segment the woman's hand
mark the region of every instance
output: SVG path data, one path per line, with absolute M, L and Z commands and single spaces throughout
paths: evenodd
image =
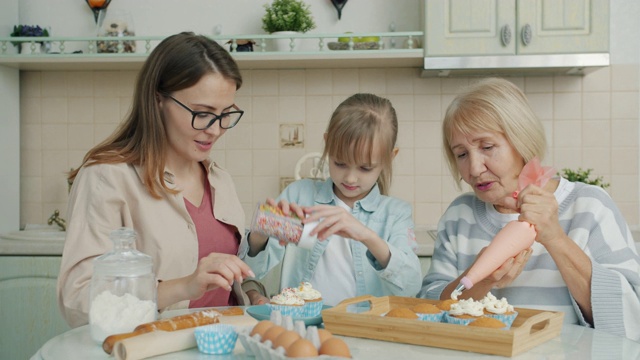
M 203 296 L 205 292 L 218 288 L 222 288 L 230 292 L 234 281 L 241 283 L 245 277 L 255 277 L 250 267 L 236 256 L 227 254 L 216 253 L 212 253 L 200 260 L 194 273 L 188 277 L 186 289 L 189 299 L 194 300 Z
M 529 185 L 518 195 L 517 204 L 520 213 L 519 220 L 527 222 L 535 226 L 537 232 L 536 241 L 545 246 L 550 242 L 565 237 L 564 232 L 559 222 L 558 205 L 553 192 L 550 192 L 534 185 Z
M 492 288 L 502 288 L 507 286 L 510 284 L 520 275 L 531 255 L 532 249 L 528 249 L 524 250 L 514 257 L 508 259 L 497 269 L 481 282 L 486 282 L 490 284 Z M 480 252 L 479 256 L 483 252 Z

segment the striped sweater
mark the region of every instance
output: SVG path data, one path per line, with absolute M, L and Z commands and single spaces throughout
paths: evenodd
M 572 183 L 562 178 L 555 195 L 559 203 L 559 216 L 560 224 L 564 230 L 590 258 L 592 263 L 591 296 L 594 328 L 640 341 L 640 261 L 629 228 L 618 208 L 608 194 L 600 187 L 579 183 Z M 487 246 L 500 229 L 508 222 L 517 218 L 517 214 L 500 214 L 490 205 L 481 201 L 472 192 L 460 196 L 451 203 L 438 224 L 438 234 L 430 270 L 423 280 L 423 286 L 417 297 L 438 299 L 445 286 L 462 274 L 473 262 L 480 250 Z M 577 304 L 569 292 L 565 282 L 551 256 L 541 244 L 535 242 L 532 247 L 533 252 L 521 275 L 505 288 L 490 290 L 497 298 L 506 297 L 514 306 L 565 312 L 565 322 L 588 326 Z

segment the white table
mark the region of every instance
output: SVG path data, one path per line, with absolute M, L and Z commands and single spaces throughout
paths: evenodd
M 589 359 L 593 360 L 628 359 L 640 359 L 640 343 L 628 339 L 576 325 L 564 325 L 561 335 L 513 358 L 514 359 Z M 401 357 L 402 360 L 421 359 L 473 359 L 506 358 L 497 356 L 412 345 L 340 336 L 348 344 L 355 359 L 387 360 Z M 115 359 L 103 352 L 100 345 L 94 342 L 90 335 L 89 326 L 83 326 L 69 331 L 51 339 L 33 356 L 32 360 L 58 360 Z M 243 359 L 254 358 L 245 354 L 239 340 L 233 355 L 219 356 L 202 354 L 196 348 L 155 357 L 152 359 L 198 360 L 203 359 Z

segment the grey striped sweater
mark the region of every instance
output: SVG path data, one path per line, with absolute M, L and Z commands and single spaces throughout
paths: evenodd
M 629 228 L 618 208 L 608 194 L 599 187 L 578 183 L 572 183 L 562 178 L 555 195 L 559 202 L 559 213 L 560 223 L 564 230 L 592 260 L 591 298 L 594 323 L 596 329 L 627 337 L 636 340 L 640 340 L 640 261 Z M 481 201 L 472 192 L 460 196 L 451 203 L 438 224 L 438 234 L 430 270 L 423 280 L 423 286 L 417 297 L 438 299 L 445 286 L 459 276 L 471 265 L 479 251 L 489 243 L 506 222 L 515 219 L 517 215 L 498 214 L 491 206 Z M 521 275 L 507 287 L 490 291 L 498 298 L 505 297 L 514 306 L 565 312 L 565 322 L 590 326 L 584 319 L 577 304 L 571 295 L 551 256 L 541 244 L 534 242 L 533 252 Z

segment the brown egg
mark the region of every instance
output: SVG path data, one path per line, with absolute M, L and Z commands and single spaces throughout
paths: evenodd
M 283 327 L 278 325 L 275 325 L 265 331 L 264 335 L 261 339 L 262 342 L 267 342 L 265 341 L 269 340 L 273 343 L 274 341 L 277 337 L 278 335 L 287 330 Z
M 284 331 L 276 337 L 274 341 L 272 347 L 275 349 L 279 348 L 277 347 L 282 347 L 285 351 L 286 352 L 290 345 L 297 340 L 300 339 L 300 335 L 297 332 L 293 331 Z
M 318 356 L 318 352 L 312 342 L 306 339 L 302 338 L 297 340 L 290 345 L 286 354 L 289 357 L 297 358 L 306 357 L 314 357 Z
M 332 337 L 321 344 L 319 351 L 319 355 L 328 355 L 348 358 L 352 358 L 351 357 L 350 351 L 346 343 L 342 340 L 336 337 Z
M 318 333 L 320 344 L 324 343 L 326 340 L 332 337 L 333 337 L 332 333 L 325 329 L 317 329 Z
M 252 336 L 256 334 L 259 334 L 261 338 L 262 339 L 266 330 L 275 325 L 274 323 L 268 320 L 263 320 L 259 322 L 258 322 L 253 328 L 250 334 L 250 336 Z

